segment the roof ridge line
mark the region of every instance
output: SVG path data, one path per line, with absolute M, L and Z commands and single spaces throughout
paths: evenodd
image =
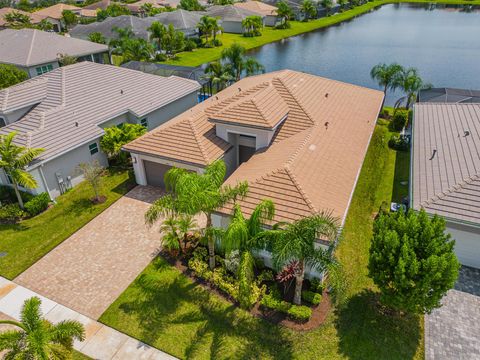
M 462 189 L 465 185 L 473 183 L 475 181 L 480 180 L 480 176 L 479 174 L 475 174 L 471 176 L 463 179 L 462 180 L 462 181 L 451 186 L 445 190 L 439 193 L 434 195 L 420 204 L 423 208 L 423 206 L 432 204 L 441 199 L 444 199 L 446 196 L 456 192 L 460 189 Z
M 33 37 L 32 35 L 29 51 L 27 56 L 26 65 L 29 66 L 30 66 L 30 59 L 33 49 L 34 40 L 36 36 L 37 30 L 35 29 L 33 29 Z
M 313 212 L 317 212 L 313 204 L 308 197 L 306 193 L 301 186 L 297 180 L 296 177 L 290 169 L 288 165 L 287 165 L 283 167 L 285 168 L 284 169 L 289 176 L 296 187 L 303 197 L 308 206 Z
M 199 140 L 199 136 L 201 136 L 198 132 L 193 122 L 193 116 L 199 116 L 199 113 L 194 113 L 186 119 L 188 123 L 192 130 L 195 140 L 203 158 L 208 162 L 207 156 L 206 154 L 206 150 L 203 145 L 201 141 Z
M 294 160 L 297 158 L 301 150 L 303 150 L 306 145 L 310 140 L 312 136 L 312 132 L 311 130 L 303 140 L 300 145 L 296 149 L 290 156 L 285 163 L 286 166 L 290 166 L 293 165 Z M 296 134 L 303 132 L 301 131 Z M 303 130 L 304 131 L 308 129 Z

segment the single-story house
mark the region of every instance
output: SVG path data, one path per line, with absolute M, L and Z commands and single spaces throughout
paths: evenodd
M 6 8 L 0 8 L 0 29 L 3 29 L 7 27 L 7 22 L 5 18 L 5 16 L 13 12 L 28 16 L 30 20 L 31 23 L 35 25 L 39 24 L 44 18 L 44 17 L 37 15 L 33 13 L 26 12 L 21 10 L 8 7 L 4 7 Z
M 432 88 L 428 89 L 420 90 L 418 96 L 417 101 L 420 102 L 451 103 L 480 103 L 480 90 L 459 89 L 453 88 Z
M 111 0 L 103 0 L 84 6 L 83 9 L 99 11 L 97 10 L 106 10 L 108 6 L 113 5 L 111 4 L 125 5 L 124 3 L 118 2 Z
M 446 230 L 455 240 L 455 251 L 460 262 L 464 265 L 480 268 L 480 115 L 480 103 L 461 103 L 421 102 L 414 105 L 412 131 L 412 147 L 410 177 L 410 206 L 415 210 L 425 209 L 427 213 L 432 215 L 436 214 L 446 218 Z
M 51 71 L 59 67 L 59 55 L 62 54 L 76 57 L 78 61 L 91 61 L 99 63 L 109 62 L 108 53 L 108 46 L 87 41 L 63 36 L 53 33 L 32 29 L 23 29 L 19 30 L 5 29 L 0 32 L 0 63 L 16 65 L 19 68 L 26 71 L 31 78 Z
M 65 25 L 63 21 L 62 14 L 64 10 L 70 10 L 78 16 L 84 18 L 96 18 L 96 11 L 88 9 L 62 3 L 58 3 L 54 5 L 46 8 L 44 8 L 32 13 L 43 18 L 50 22 L 53 26 L 54 31 L 58 32 L 65 29 Z
M 265 17 L 256 12 L 232 5 L 215 5 L 208 8 L 206 12 L 209 16 L 221 19 L 221 25 L 224 33 L 235 33 L 240 34 L 244 32 L 242 21 L 249 16 L 261 16 L 264 22 L 265 21 Z
M 234 3 L 234 6 L 247 10 L 255 12 L 264 17 L 266 26 L 276 26 L 281 20 L 277 14 L 277 7 L 267 4 L 261 1 L 250 0 L 243 2 L 238 2 Z
M 255 206 L 263 199 L 271 199 L 276 205 L 275 221 L 292 221 L 324 210 L 330 212 L 344 222 L 383 99 L 383 92 L 289 70 L 283 70 L 243 79 L 154 130 L 124 146 L 124 150 L 129 151 L 132 157 L 137 184 L 164 187 L 164 174 L 173 166 L 202 173 L 207 165 L 218 159 L 224 159 L 227 169 L 227 177 L 225 184 L 234 185 L 241 181 L 249 181 L 249 192 L 245 198 L 237 201 L 246 216 L 250 215 Z M 233 207 L 229 204 L 216 212 L 213 220 L 215 226 L 227 227 Z
M 48 73 L 0 91 L 0 121 L 6 125 L 0 128 L 0 134 L 17 133 L 15 141 L 20 145 L 46 150 L 26 168 L 37 179 L 38 187 L 30 191 L 34 193 L 48 192 L 53 199 L 78 183 L 83 179 L 78 170 L 78 165 L 96 160 L 103 166 L 108 166 L 107 156 L 100 148 L 99 141 L 106 127 L 118 126 L 124 123 L 133 123 L 140 124 L 151 130 L 190 108 L 197 103 L 197 95 L 200 85 L 195 81 L 177 77 L 161 77 L 119 67 L 88 62 L 83 62 L 56 69 Z M 0 184 L 10 184 L 9 180 L 4 171 L 0 170 Z
M 132 14 L 143 17 L 145 16 L 145 14 L 142 8 L 144 5 L 149 4 L 154 8 L 165 8 L 165 1 L 163 0 L 139 0 L 139 1 L 132 3 L 131 3 L 127 5 Z
M 130 28 L 132 31 L 135 37 L 147 40 L 149 39 L 149 33 L 147 29 L 151 24 L 143 18 L 131 15 L 122 15 L 117 17 L 109 17 L 100 22 L 95 22 L 88 24 L 78 24 L 69 32 L 70 36 L 75 38 L 88 40 L 90 34 L 96 32 L 100 33 L 108 40 L 117 39 L 119 34 L 112 29 L 116 28 Z
M 178 9 L 178 10 L 166 12 L 161 13 L 154 16 L 145 18 L 149 23 L 157 21 L 167 26 L 171 24 L 175 29 L 184 33 L 186 37 L 194 37 L 198 36 L 198 31 L 197 26 L 200 21 L 201 17 L 205 15 L 205 12 L 187 11 L 182 9 Z

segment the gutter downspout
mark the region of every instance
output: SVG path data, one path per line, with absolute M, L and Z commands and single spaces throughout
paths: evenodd
M 56 202 L 53 198 L 47 184 L 46 179 L 44 175 L 43 168 L 44 165 L 42 164 L 39 167 L 38 166 L 40 175 L 43 185 L 47 192 L 49 196 L 51 201 L 55 204 L 56 204 Z

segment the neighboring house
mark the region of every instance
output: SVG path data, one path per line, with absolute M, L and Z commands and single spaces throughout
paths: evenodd
M 124 146 L 124 150 L 129 151 L 133 159 L 136 180 L 138 184 L 164 187 L 164 174 L 173 166 L 201 173 L 207 165 L 218 159 L 223 159 L 227 167 L 227 178 L 225 184 L 234 185 L 241 181 L 249 181 L 249 192 L 246 198 L 237 201 L 246 217 L 262 199 L 272 199 L 276 207 L 275 221 L 293 221 L 323 210 L 332 212 L 343 224 L 362 165 L 383 99 L 382 92 L 290 70 L 284 70 L 243 79 L 167 123 Z M 231 204 L 217 212 L 214 218 L 214 225 L 224 227 L 228 224 L 232 209 Z
M 108 6 L 112 5 L 113 4 L 124 5 L 124 3 L 122 3 L 110 0 L 101 0 L 101 1 L 90 4 L 83 7 L 83 9 L 92 10 L 96 10 L 94 11 L 101 10 L 106 10 Z
M 256 12 L 238 7 L 233 5 L 215 5 L 208 8 L 206 12 L 208 16 L 219 18 L 221 21 L 221 25 L 224 33 L 236 33 L 238 34 L 243 33 L 244 29 L 243 30 L 242 22 L 246 17 L 251 16 L 262 16 L 264 22 L 266 17 L 260 15 Z
M 144 5 L 148 4 L 152 5 L 153 8 L 165 8 L 165 1 L 163 0 L 141 0 L 136 2 L 127 5 L 132 14 L 143 17 L 145 17 L 144 10 L 143 12 L 142 8 Z
M 104 127 L 117 126 L 125 122 L 141 124 L 149 129 L 153 129 L 195 105 L 197 101 L 197 92 L 200 87 L 197 82 L 177 77 L 161 77 L 118 67 L 87 62 L 84 62 L 56 69 L 46 74 L 0 91 L 0 118 L 7 125 L 0 129 L 0 134 L 6 134 L 16 130 L 18 134 L 14 140 L 20 145 L 46 149 L 43 153 L 26 168 L 37 180 L 38 186 L 32 193 L 48 192 L 52 199 L 78 183 L 83 179 L 78 170 L 78 164 L 98 160 L 103 167 L 108 165 L 107 158 L 100 148 L 99 140 L 104 133 Z M 4 172 L 0 170 L 0 183 L 9 184 L 9 180 Z
M 62 15 L 63 11 L 68 10 L 74 12 L 77 16 L 85 18 L 96 18 L 96 11 L 78 7 L 62 3 L 59 3 L 54 5 L 37 11 L 32 14 L 40 16 L 48 21 L 53 25 L 54 31 L 59 32 L 65 30 L 65 26 Z
M 480 90 L 457 89 L 453 88 L 430 88 L 432 89 L 420 90 L 418 97 L 418 102 L 455 103 L 480 103 Z
M 90 34 L 94 32 L 100 32 L 107 40 L 116 39 L 118 38 L 118 33 L 112 29 L 117 28 L 130 28 L 132 31 L 135 37 L 147 40 L 149 39 L 149 33 L 147 30 L 151 23 L 142 18 L 131 15 L 123 15 L 116 17 L 109 17 L 103 21 L 84 25 L 80 24 L 75 26 L 69 33 L 71 37 L 88 40 Z
M 58 58 L 60 54 L 66 54 L 70 56 L 76 57 L 78 61 L 91 61 L 99 63 L 108 62 L 108 46 L 87 41 L 76 39 L 38 30 L 30 29 L 13 30 L 13 29 L 0 30 L 0 63 L 10 64 L 14 65 L 28 73 L 30 77 L 38 76 L 53 70 L 59 67 Z
M 7 7 L 5 8 L 0 8 L 0 30 L 6 28 L 8 24 L 7 23 L 5 17 L 7 15 L 13 12 L 19 13 L 23 15 L 25 15 L 29 17 L 31 23 L 35 25 L 39 24 L 43 19 L 43 17 L 35 14 L 16 9 Z
M 205 15 L 205 12 L 200 12 L 188 11 L 181 9 L 173 11 L 160 13 L 152 17 L 145 18 L 150 24 L 154 21 L 158 21 L 163 24 L 167 26 L 171 24 L 175 29 L 184 33 L 186 37 L 194 37 L 198 36 L 198 31 L 197 26 L 200 21 L 201 17 Z
M 414 108 L 412 134 L 413 139 L 410 170 L 410 204 L 413 209 L 418 210 L 422 208 L 430 215 L 436 214 L 445 217 L 447 230 L 456 241 L 455 250 L 460 262 L 464 265 L 480 268 L 480 106 L 480 102 L 474 103 L 469 102 L 461 103 L 455 103 L 460 99 L 454 95 L 454 103 L 430 102 L 415 103 Z
M 277 14 L 277 7 L 264 3 L 260 1 L 249 0 L 244 2 L 238 2 L 234 3 L 234 6 L 247 10 L 252 11 L 257 13 L 265 18 L 265 26 L 274 26 L 281 21 Z

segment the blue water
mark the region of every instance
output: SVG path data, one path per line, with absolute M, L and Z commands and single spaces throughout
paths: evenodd
M 369 13 L 335 26 L 269 44 L 248 53 L 254 56 L 270 71 L 288 68 L 373 88 L 379 88 L 370 77 L 370 69 L 379 62 L 397 62 L 405 66 L 412 66 L 417 68 L 425 82 L 430 83 L 437 87 L 450 87 L 480 89 L 480 13 L 478 9 L 470 12 L 457 8 L 445 8 L 427 9 L 424 5 L 398 4 L 384 6 Z M 387 104 L 392 105 L 402 94 L 398 92 L 387 96 Z

